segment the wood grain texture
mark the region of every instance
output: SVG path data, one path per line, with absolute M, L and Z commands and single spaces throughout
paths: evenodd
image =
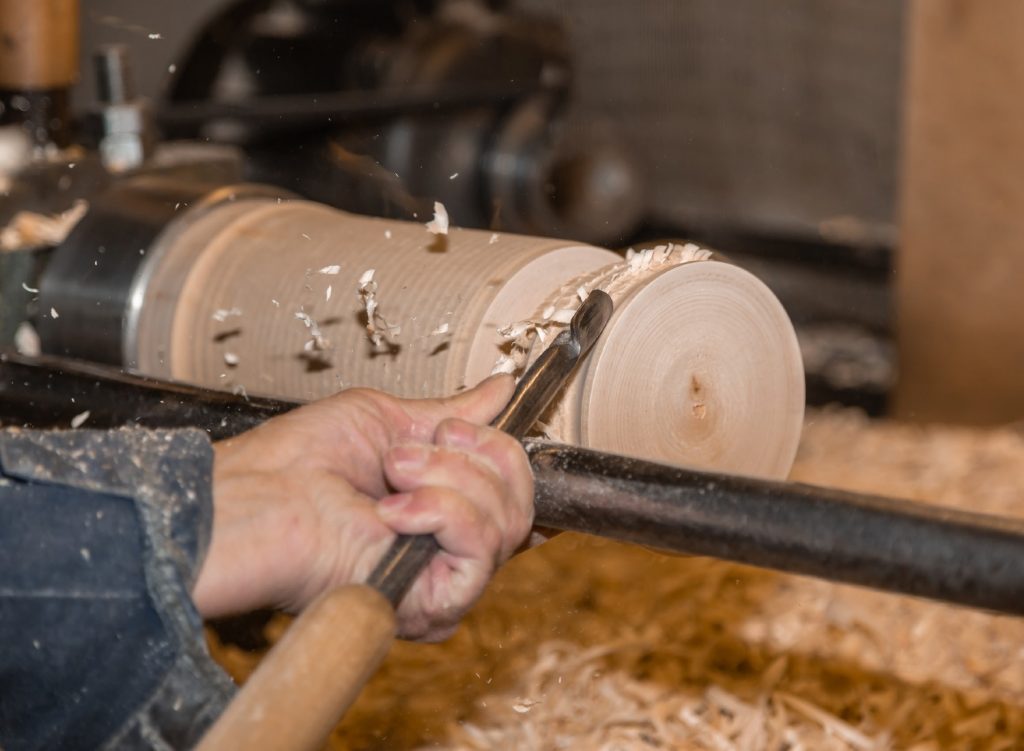
M 79 0 L 0 0 L 0 87 L 18 90 L 50 89 L 68 86 L 76 81 L 78 69 Z
M 1024 296 L 1020 292 L 1024 269 L 1024 101 L 1017 93 L 1024 89 L 1024 4 L 1013 0 L 916 0 L 911 10 L 902 192 L 902 221 L 898 271 L 898 320 L 901 375 L 896 403 L 899 416 L 927 420 L 997 423 L 1024 418 Z
M 199 751 L 222 751 L 228 749 L 245 749 L 249 751 L 314 751 L 324 746 L 331 730 L 354 701 L 387 654 L 395 633 L 395 618 L 391 606 L 379 592 L 366 586 L 354 585 L 328 592 L 303 612 L 261 664 L 200 743 Z

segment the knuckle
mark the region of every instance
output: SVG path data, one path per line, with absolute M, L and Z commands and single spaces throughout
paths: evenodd
M 482 427 L 458 418 L 449 418 L 439 423 L 436 434 L 438 442 L 453 447 L 471 450 L 477 448 L 481 441 Z

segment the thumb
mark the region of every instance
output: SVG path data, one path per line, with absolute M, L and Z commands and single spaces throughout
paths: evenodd
M 515 380 L 511 375 L 499 374 L 487 378 L 474 387 L 449 397 L 415 402 L 420 419 L 433 423 L 433 427 L 445 419 L 456 418 L 477 424 L 488 424 L 495 418 L 510 400 L 515 388 Z

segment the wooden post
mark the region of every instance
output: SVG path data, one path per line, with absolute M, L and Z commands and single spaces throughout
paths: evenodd
M 900 416 L 916 419 L 984 423 L 1005 422 L 1024 418 L 1024 95 L 1024 4 L 1016 0 L 915 0 L 911 3 L 901 200 L 901 244 L 898 263 L 898 318 L 901 377 L 895 406 Z
M 64 88 L 74 83 L 78 73 L 79 0 L 0 0 L 0 88 L 22 91 L 32 91 Z

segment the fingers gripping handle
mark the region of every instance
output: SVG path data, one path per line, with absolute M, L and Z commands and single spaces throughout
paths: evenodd
M 568 328 L 560 333 L 551 344 L 527 370 L 519 381 L 509 402 L 492 422 L 491 426 L 522 439 L 561 389 L 576 366 L 588 353 L 611 318 L 613 306 L 610 296 L 601 290 L 594 290 L 575 313 Z M 440 548 L 434 537 L 399 535 L 371 574 L 367 583 L 382 592 L 396 608 L 417 577 Z
M 344 714 L 385 657 L 396 630 L 395 610 L 414 581 L 440 548 L 434 537 L 399 535 L 371 574 L 366 585 L 347 586 L 325 594 L 304 612 L 263 662 L 200 744 L 200 750 L 245 748 L 263 751 L 320 749 L 332 728 Z M 595 289 L 577 311 L 568 327 L 523 375 L 508 405 L 491 424 L 521 439 L 557 393 L 579 361 L 585 357 L 612 315 L 612 300 L 607 294 Z

